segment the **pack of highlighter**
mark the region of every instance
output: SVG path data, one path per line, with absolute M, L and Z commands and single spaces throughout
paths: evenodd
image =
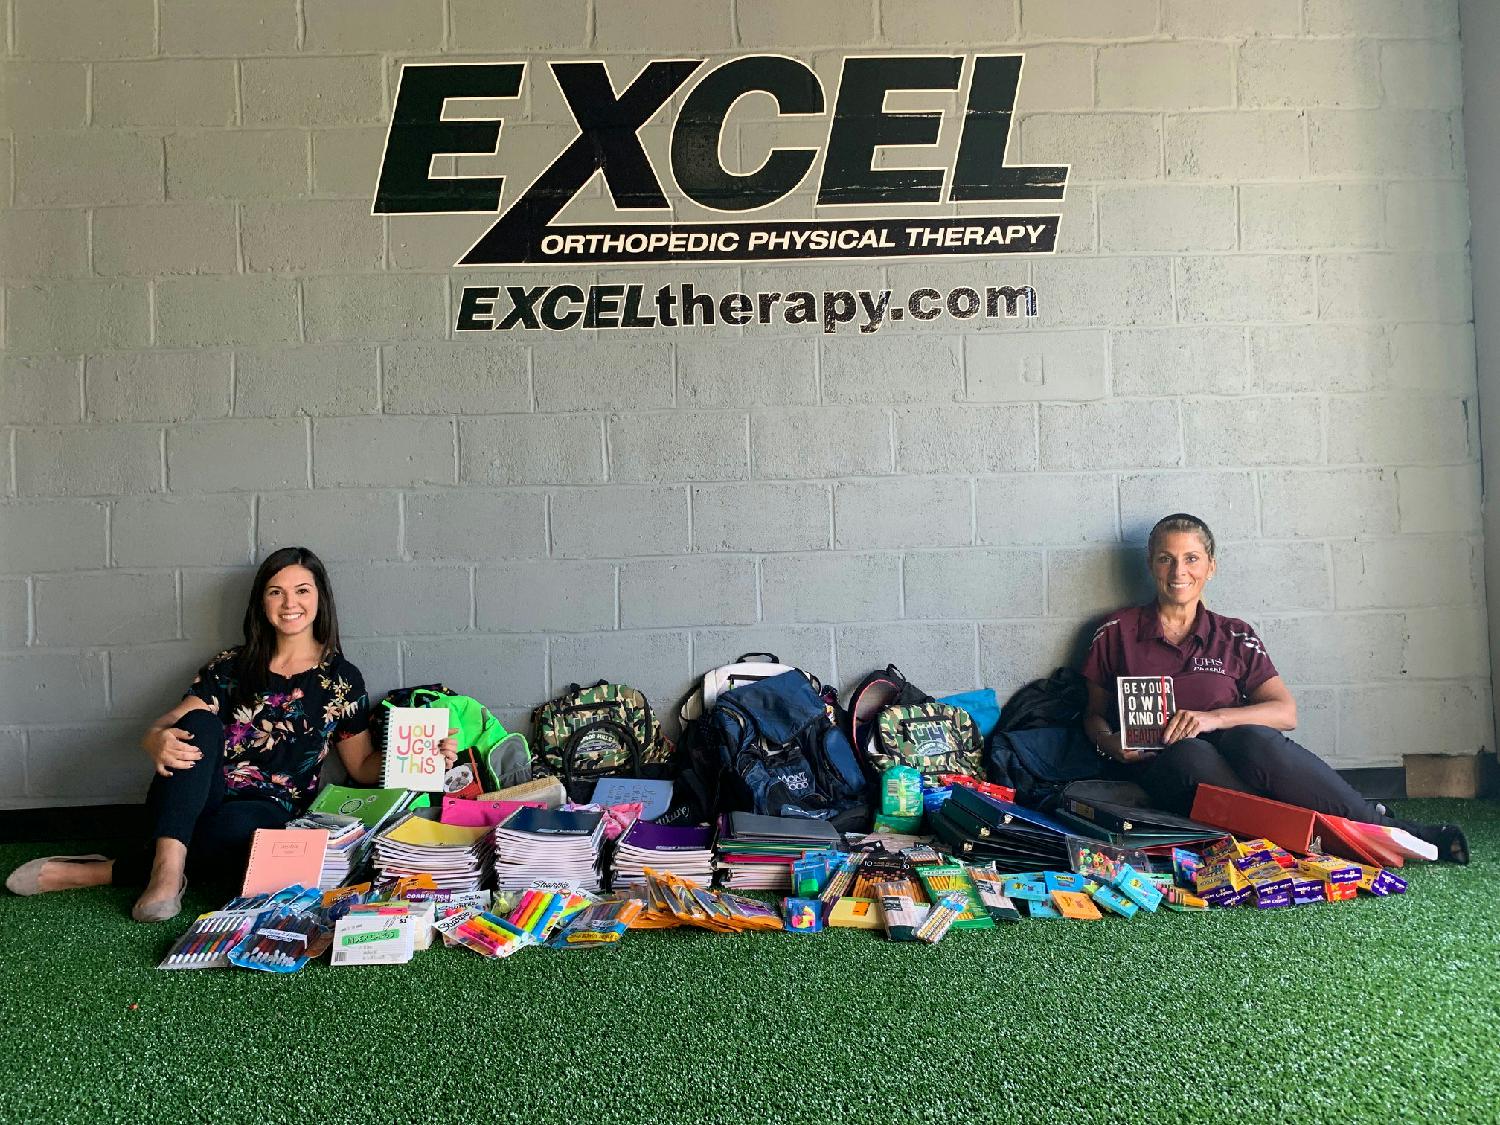
M 486 911 L 477 911 L 472 908 L 465 908 L 437 925 L 439 930 L 456 942 L 487 958 L 505 958 L 534 943 L 532 935 L 517 928 L 503 918 Z
M 916 940 L 931 944 L 935 944 L 943 938 L 967 910 L 969 905 L 968 895 L 956 892 L 943 895 L 934 904 L 915 932 Z
M 616 946 L 632 922 L 646 906 L 643 899 L 622 898 L 609 901 L 597 901 L 574 916 L 547 943 L 548 948 L 567 950 L 596 950 Z

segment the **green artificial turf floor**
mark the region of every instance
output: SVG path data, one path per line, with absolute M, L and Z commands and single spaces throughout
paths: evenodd
M 615 951 L 565 954 L 532 949 L 493 964 L 461 949 L 432 948 L 407 966 L 333 969 L 323 962 L 289 977 L 245 971 L 159 972 L 154 964 L 189 919 L 147 927 L 128 920 L 130 891 L 114 888 L 23 898 L 0 894 L 0 1122 L 736 1122 L 1242 1122 L 1498 1122 L 1500 1105 L 1500 803 L 1412 801 L 1403 815 L 1463 822 L 1477 858 L 1470 868 L 1415 864 L 1407 896 L 1261 912 L 1245 909 L 1094 922 L 1032 921 L 989 932 L 954 932 L 937 947 L 888 943 L 871 933 L 719 935 L 689 930 L 630 934 Z M 4 870 L 56 847 L 0 846 Z M 221 905 L 190 894 L 189 911 Z

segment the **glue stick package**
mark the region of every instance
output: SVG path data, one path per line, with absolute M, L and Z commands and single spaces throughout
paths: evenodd
M 887 816 L 904 817 L 919 817 L 923 811 L 923 799 L 920 772 L 910 766 L 892 766 L 881 773 L 881 812 Z

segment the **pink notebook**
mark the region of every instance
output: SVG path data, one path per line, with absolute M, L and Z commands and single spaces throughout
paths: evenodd
M 479 800 L 444 796 L 440 816 L 441 823 L 471 827 L 492 827 L 500 823 L 519 807 L 546 807 L 541 801 Z
M 308 888 L 318 888 L 328 837 L 327 831 L 320 829 L 256 829 L 242 889 L 242 895 L 273 893 L 295 884 Z

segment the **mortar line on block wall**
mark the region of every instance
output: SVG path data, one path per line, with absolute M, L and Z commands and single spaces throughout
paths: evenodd
M 238 352 L 231 349 L 229 359 L 229 417 L 235 417 L 237 409 Z
M 470 632 L 477 632 L 477 566 L 470 566 L 468 570 L 470 601 L 469 623 L 468 628 Z
M 446 52 L 452 49 L 453 40 L 452 40 L 450 4 L 445 0 L 442 7 L 441 49 Z
M 234 59 L 233 66 L 234 103 L 233 111 L 234 115 L 233 122 L 235 126 L 241 126 L 243 122 L 242 63 L 240 59 Z
M 35 576 L 27 576 L 25 580 L 26 598 L 26 624 L 25 645 L 36 645 Z
M 621 587 L 620 568 L 617 564 L 612 567 L 613 575 L 614 605 L 614 623 L 613 628 L 618 631 L 621 627 L 622 616 L 621 607 Z
M 296 27 L 295 48 L 300 52 L 304 47 L 306 35 L 306 24 L 304 0 L 295 0 Z
M 169 491 L 169 484 L 167 454 L 167 441 L 166 428 L 164 427 L 158 431 L 159 480 L 162 493 Z
M 176 639 L 182 639 L 184 635 L 183 590 L 183 577 L 181 569 L 176 569 L 174 573 L 174 596 L 176 612 Z
M 525 351 L 526 375 L 526 381 L 528 401 L 528 411 L 535 413 L 538 409 L 538 405 L 535 376 L 535 349 L 528 346 Z
M 385 414 L 385 395 L 384 391 L 385 375 L 385 350 L 384 345 L 378 345 L 376 349 L 376 414 Z
M 898 617 L 901 621 L 906 619 L 905 570 L 906 556 L 904 552 L 897 555 L 898 601 Z
M 103 505 L 104 511 L 105 537 L 104 564 L 106 568 L 114 566 L 113 553 L 113 514 L 114 505 L 111 501 Z
M 157 280 L 153 278 L 148 282 L 147 289 L 148 333 L 148 343 L 154 348 L 157 344 Z
M 237 201 L 234 205 L 236 272 L 243 275 L 246 271 L 243 230 L 244 218 L 244 204 Z
M 298 279 L 294 288 L 296 309 L 297 331 L 297 339 L 299 343 L 306 343 L 304 284 L 304 279 Z
M 259 539 L 260 509 L 262 498 L 258 493 L 251 496 L 251 514 L 249 530 L 249 556 L 253 562 L 256 556 L 256 549 Z
M 753 560 L 755 583 L 756 605 L 756 623 L 764 623 L 764 612 L 762 583 L 763 577 L 763 559 L 758 557 Z
M 305 477 L 305 487 L 311 489 L 313 485 L 315 467 L 313 445 L 313 425 L 311 417 L 303 418 L 304 427 Z

